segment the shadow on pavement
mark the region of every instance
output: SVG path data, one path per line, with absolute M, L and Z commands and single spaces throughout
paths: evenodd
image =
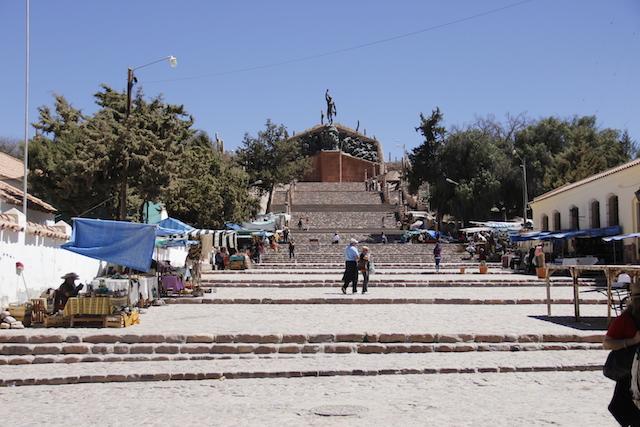
M 530 316 L 529 317 L 565 326 L 579 330 L 590 330 L 607 331 L 607 317 L 594 316 L 590 317 L 589 316 L 581 317 L 580 322 L 577 323 L 574 316 L 546 316 Z

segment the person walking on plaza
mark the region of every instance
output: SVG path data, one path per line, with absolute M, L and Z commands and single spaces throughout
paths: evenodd
M 364 246 L 359 256 L 358 261 L 358 270 L 362 273 L 363 279 L 362 290 L 362 294 L 365 294 L 367 291 L 367 287 L 369 280 L 371 261 L 368 247 Z
M 298 224 L 298 229 L 301 230 L 303 229 L 303 221 L 302 217 L 300 217 L 297 226 Z
M 617 365 L 615 371 L 622 367 L 629 368 L 628 375 L 619 375 L 619 378 L 615 379 L 616 383 L 612 399 L 608 407 L 609 411 L 621 426 L 640 426 L 640 410 L 634 403 L 632 393 L 630 389 L 632 385 L 632 365 L 633 357 L 625 357 L 625 352 L 629 352 L 629 356 L 633 356 L 640 343 L 640 284 L 632 283 L 629 288 L 630 292 L 630 301 L 628 306 L 622 314 L 613 320 L 609 326 L 603 342 L 604 349 L 612 350 L 613 355 L 617 353 L 618 357 L 614 357 L 618 362 L 611 365 Z M 614 379 L 606 373 L 609 365 L 609 358 L 604 368 L 604 373 L 610 378 Z
M 383 231 L 381 234 L 381 243 L 383 244 L 387 244 L 388 241 L 387 237 Z
M 359 253 L 357 247 L 358 241 L 352 238 L 350 241 L 349 245 L 347 245 L 344 252 L 345 260 L 345 271 L 343 277 L 344 285 L 343 283 L 342 290 L 343 294 L 345 294 L 349 283 L 352 283 L 352 289 L 354 294 L 357 293 L 358 271 L 357 265 L 357 261 L 359 257 Z
M 441 258 L 441 254 L 442 248 L 439 241 L 438 241 L 435 246 L 433 250 L 435 264 L 436 272 L 437 274 L 439 271 Z
M 288 226 L 285 226 L 283 229 L 283 241 L 284 243 L 288 243 L 289 237 L 289 231 L 290 233 Z
M 340 242 L 340 237 L 338 233 L 336 232 L 335 232 L 332 240 L 332 244 L 339 244 Z
M 290 239 L 288 243 L 289 255 L 289 259 L 295 258 L 295 243 L 293 239 Z

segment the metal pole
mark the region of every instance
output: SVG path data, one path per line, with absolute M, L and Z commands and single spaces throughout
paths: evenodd
M 120 184 L 119 197 L 119 219 L 123 221 L 126 219 L 127 205 L 127 179 L 126 173 L 123 173 L 122 180 Z M 127 77 L 127 97 L 126 114 L 125 121 L 128 122 L 130 114 L 131 108 L 131 103 L 133 83 L 134 76 L 132 68 L 128 68 Z
M 26 7 L 25 22 L 26 41 L 25 46 L 25 91 L 24 120 L 24 157 L 23 196 L 23 213 L 25 217 L 25 221 L 27 220 L 28 190 L 27 186 L 28 176 L 28 152 L 29 130 L 29 85 L 30 63 L 30 0 L 26 0 L 25 3 Z
M 523 178 L 523 220 L 525 227 L 526 225 L 527 217 L 527 213 L 528 195 L 527 188 L 526 165 L 526 161 L 524 157 L 522 158 Z
M 128 119 L 129 118 L 131 106 L 131 95 L 133 84 L 133 70 L 132 68 L 128 68 L 127 83 L 127 100 L 126 119 Z

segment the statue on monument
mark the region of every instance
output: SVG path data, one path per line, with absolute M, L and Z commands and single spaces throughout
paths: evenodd
M 321 125 L 324 125 L 324 110 L 321 110 Z
M 325 93 L 325 98 L 327 105 L 327 119 L 329 124 L 332 125 L 333 123 L 333 119 L 337 114 L 335 103 L 329 92 L 328 88 Z

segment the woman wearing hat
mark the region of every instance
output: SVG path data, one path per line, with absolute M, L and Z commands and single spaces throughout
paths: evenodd
M 630 292 L 629 302 L 628 306 L 623 313 L 611 322 L 608 329 L 603 342 L 604 348 L 608 350 L 618 350 L 637 347 L 640 342 L 640 284 L 636 283 L 632 283 L 629 288 Z M 623 379 L 617 380 L 612 399 L 608 407 L 609 410 L 616 420 L 623 426 L 640 426 L 640 410 L 635 405 L 633 401 L 630 389 L 631 383 L 631 368 L 628 376 Z
M 58 312 L 59 310 L 63 310 L 69 298 L 77 296 L 81 289 L 85 286 L 81 284 L 75 287 L 75 281 L 79 279 L 79 276 L 75 273 L 68 273 L 61 277 L 64 281 L 56 291 L 54 298 L 54 312 Z
M 362 274 L 363 278 L 362 291 L 363 294 L 367 292 L 367 286 L 369 281 L 370 269 L 370 258 L 369 249 L 367 246 L 363 246 L 362 251 L 359 256 L 358 261 L 358 269 Z

